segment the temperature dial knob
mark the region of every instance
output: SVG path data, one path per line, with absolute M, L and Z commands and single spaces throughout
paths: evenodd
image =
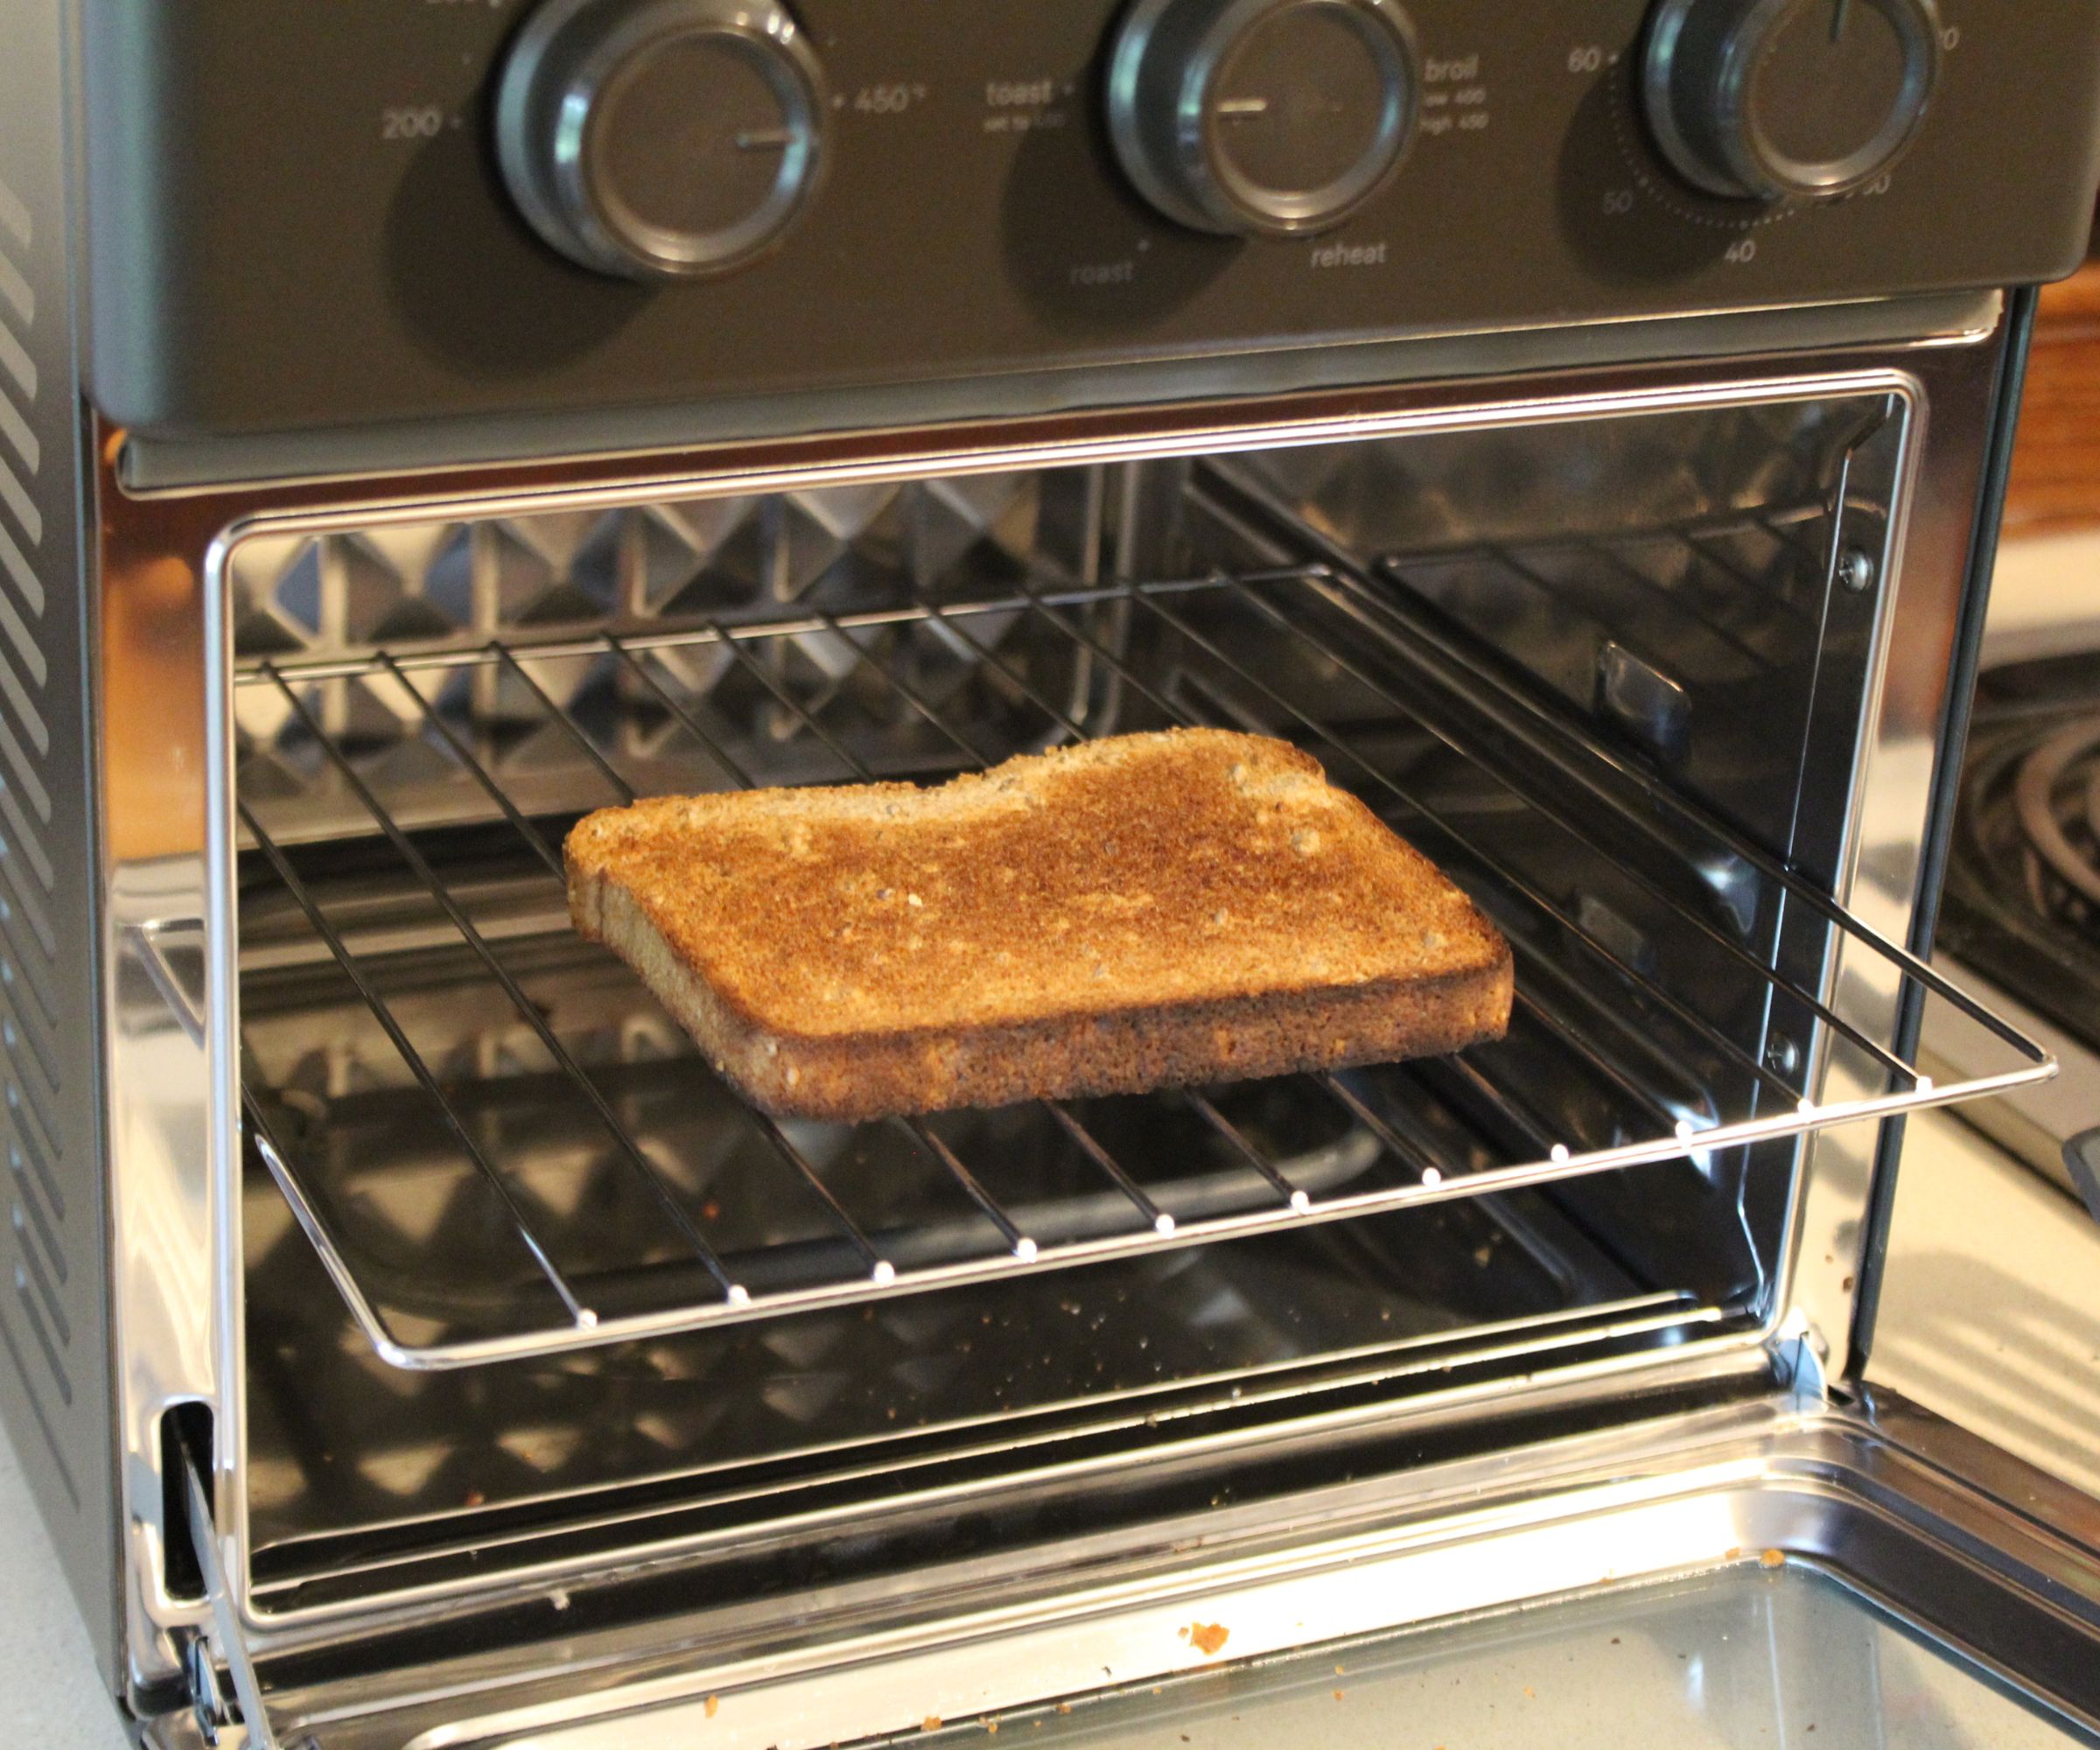
M 1397 166 L 1411 140 L 1417 116 L 1418 72 L 1414 37 L 1406 17 L 1391 0 L 1139 0 L 1123 25 L 1111 58 L 1108 105 L 1112 142 L 1124 168 L 1141 193 L 1167 216 L 1194 228 L 1222 234 L 1284 234 L 1317 231 L 1340 222 L 1374 196 Z
M 675 279 L 718 272 L 743 262 L 778 239 L 797 215 L 816 180 L 822 153 L 824 106 L 821 73 L 802 34 L 780 0 L 547 0 L 521 31 L 506 63 L 496 99 L 499 159 L 517 206 L 546 242 L 580 263 L 608 274 L 641 279 Z
M 1835 198 L 1872 181 L 1888 170 L 1913 143 L 1934 94 L 1940 73 L 1941 36 L 1934 0 L 1662 0 L 1648 36 L 1643 78 L 1647 114 L 1657 143 L 1675 169 L 1693 186 L 1725 198 L 1768 200 Z

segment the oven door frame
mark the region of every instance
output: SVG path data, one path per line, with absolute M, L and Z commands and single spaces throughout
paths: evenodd
M 1946 713 L 1949 641 L 1970 586 L 1971 513 L 1990 470 L 2010 330 L 1997 325 L 1890 345 L 1292 396 L 1253 402 L 1067 414 L 994 424 L 780 440 L 736 448 L 408 476 L 132 494 L 122 486 L 123 433 L 99 430 L 104 806 L 109 961 L 143 969 L 165 1011 L 109 1026 L 116 1289 L 130 1682 L 142 1697 L 177 1673 L 195 1635 L 237 1639 L 262 1661 L 384 1623 L 272 1625 L 248 1609 L 240 1382 L 243 1376 L 234 974 L 226 935 L 234 893 L 228 722 L 231 654 L 220 570 L 233 542 L 251 531 L 368 519 L 690 494 L 698 481 L 724 491 L 1326 442 L 1379 433 L 1870 391 L 1903 396 L 1911 412 L 1892 536 L 1873 705 L 1844 808 L 1854 821 L 1836 896 L 1889 941 L 1910 941 L 1928 866 L 1922 856 Z M 1780 1291 L 1761 1328 L 1591 1372 L 1571 1388 L 1599 1404 L 1626 1396 L 1634 1370 L 1685 1381 L 1721 1374 L 1749 1390 L 1776 1377 L 1814 1397 L 1852 1351 L 1858 1273 L 1871 1251 L 1878 1124 L 1817 1136 L 1798 1180 Z M 232 1615 L 215 1622 L 209 1600 L 169 1592 L 161 1432 L 169 1407 L 206 1403 L 217 1415 L 207 1489 Z M 1399 1405 L 1396 1425 L 1441 1415 L 1484 1413 L 1480 1399 L 1461 1393 Z M 176 967 L 166 949 L 188 928 L 202 938 L 196 969 Z

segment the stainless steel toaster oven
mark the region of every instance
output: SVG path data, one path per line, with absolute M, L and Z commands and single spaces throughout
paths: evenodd
M 1599 1664 L 1700 1614 L 1798 1643 L 1772 1662 L 1844 1743 L 1882 1634 L 1934 1648 L 2033 1732 L 2100 1726 L 2100 1507 L 1875 1388 L 1874 1300 L 1905 1114 L 2047 1077 L 2049 1059 L 1926 963 L 2034 284 L 2078 260 L 2100 165 L 2100 12 L 2081 0 L 6 0 L 0 74 L 0 1036 L 8 1199 L 0 1392 L 120 1706 L 161 1746 L 825 1745 L 1016 1732 L 1045 1743 L 1296 1742 L 1507 1633 Z M 1516 949 L 1517 1004 L 1507 1040 L 1438 1061 L 845 1127 L 773 1118 L 738 1102 L 633 975 L 568 928 L 560 844 L 581 813 L 653 792 L 949 776 L 1025 752 L 1180 723 L 1287 737 L 1466 887 Z M 1914 1055 L 1926 1011 L 1953 1012 L 1992 1042 L 1973 1080 L 1936 1084 Z

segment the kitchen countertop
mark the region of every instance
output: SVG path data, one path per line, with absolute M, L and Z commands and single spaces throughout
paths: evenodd
M 36 1514 L 14 1448 L 0 1430 L 0 1598 L 6 1600 L 5 1634 L 0 1635 L 0 1714 L 15 1742 L 60 1750 L 122 1750 L 129 1743 L 96 1666 L 90 1643 L 40 1520 Z
M 2100 1494 L 2100 1228 L 2072 1197 L 1952 1116 L 1935 1114 L 1909 1124 L 1899 1185 L 1890 1262 L 1868 1376 L 2095 1494 Z

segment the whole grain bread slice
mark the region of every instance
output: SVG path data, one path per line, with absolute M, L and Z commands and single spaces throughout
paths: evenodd
M 845 1120 L 1049 1096 L 1124 1092 L 1448 1053 L 1504 1032 L 1514 992 L 1508 946 L 1460 890 L 1289 744 L 1220 730 L 1128 735 L 1026 758 L 928 790 L 896 783 L 654 799 L 587 816 L 566 841 L 570 906 L 576 928 L 626 959 L 740 1090 L 773 1113 Z

